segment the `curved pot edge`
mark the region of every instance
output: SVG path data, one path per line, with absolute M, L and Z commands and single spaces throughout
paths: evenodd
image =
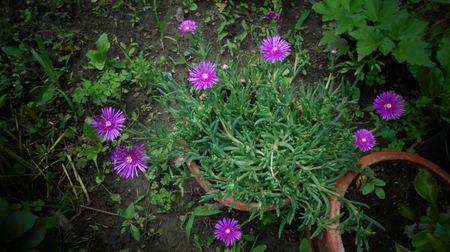
M 428 170 L 446 186 L 450 188 L 450 174 L 432 162 L 418 155 L 399 151 L 379 151 L 367 155 L 360 158 L 359 161 L 363 169 L 371 165 L 372 165 L 384 162 L 397 162 Z M 329 252 L 345 252 L 340 233 L 338 232 L 339 221 L 335 221 L 327 230 L 325 238 L 327 248 Z M 344 196 L 347 189 L 357 175 L 357 174 L 350 172 L 336 182 L 336 188 L 340 195 Z M 334 218 L 340 214 L 341 205 L 336 196 L 330 196 L 330 218 Z
M 235 201 L 233 197 L 231 196 L 221 200 L 216 200 L 221 204 L 234 209 L 248 212 L 253 210 L 251 209 L 258 207 L 258 203 L 254 202 L 249 202 L 251 203 L 240 201 Z M 201 172 L 199 168 L 196 164 L 192 163 L 188 165 L 190 172 L 196 177 L 194 177 L 197 182 L 200 186 L 205 192 L 209 192 L 209 187 L 208 189 L 209 182 L 205 181 L 203 181 L 200 177 Z M 272 211 L 276 209 L 276 205 L 270 205 L 263 210 L 266 211 Z M 283 207 L 289 204 L 290 203 L 290 199 L 289 198 L 285 198 L 284 200 Z

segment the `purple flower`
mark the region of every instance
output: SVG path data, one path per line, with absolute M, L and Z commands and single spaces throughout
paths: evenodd
M 237 240 L 240 240 L 242 233 L 241 235 L 240 227 L 237 220 L 230 218 L 225 217 L 225 218 L 215 224 L 215 238 L 224 242 L 227 247 L 232 246 L 234 245 Z
M 117 110 L 111 107 L 103 107 L 102 110 L 102 115 L 96 116 L 94 117 L 94 121 L 90 124 L 96 129 L 96 133 L 99 138 L 102 138 L 102 141 L 110 141 L 114 140 L 120 136 L 121 132 L 125 127 L 124 125 L 125 119 L 125 115 L 121 110 Z
M 183 33 L 194 33 L 196 31 L 197 27 L 196 22 L 192 20 L 184 20 L 184 21 L 180 23 L 179 27 L 179 31 Z
M 260 47 L 261 54 L 263 55 L 265 61 L 274 63 L 280 61 L 282 61 L 290 54 L 291 50 L 289 43 L 285 40 L 279 37 L 280 36 L 275 36 L 273 37 L 269 37 L 263 40 L 263 41 Z
M 280 20 L 281 18 L 281 16 L 274 11 L 270 11 L 264 18 L 264 19 L 273 20 Z
M 145 161 L 149 159 L 149 158 L 146 154 L 145 148 L 144 144 L 136 146 L 132 146 L 130 149 L 124 146 L 118 146 L 111 157 L 112 163 L 114 167 L 115 172 L 120 176 L 124 178 L 134 178 L 138 176 L 138 171 L 144 172 L 148 169 Z
M 189 72 L 189 79 L 191 83 L 196 90 L 209 89 L 214 85 L 219 82 L 219 79 L 218 79 L 215 65 L 211 62 L 202 62 L 195 66 L 194 69 Z
M 354 134 L 354 135 L 356 138 L 355 142 L 354 143 L 361 151 L 366 152 L 372 150 L 375 145 L 376 145 L 376 141 L 374 136 L 371 131 L 370 131 L 366 129 L 358 129 Z
M 400 118 L 404 112 L 404 105 L 405 101 L 401 96 L 392 91 L 387 91 L 378 95 L 375 99 L 373 103 L 373 107 L 383 120 L 391 120 Z

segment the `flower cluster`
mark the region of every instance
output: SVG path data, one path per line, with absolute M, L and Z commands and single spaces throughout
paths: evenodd
M 375 99 L 373 103 L 373 107 L 378 115 L 382 118 L 381 119 L 386 121 L 399 119 L 405 111 L 404 106 L 405 102 L 403 98 L 399 95 L 392 91 L 387 91 L 378 95 Z M 367 152 L 373 149 L 376 144 L 375 138 L 372 132 L 366 129 L 359 129 L 354 133 L 355 139 L 354 143 L 362 152 Z
M 116 149 L 111 157 L 112 163 L 117 174 L 122 177 L 128 179 L 137 177 L 139 172 L 146 172 L 147 166 L 145 161 L 149 159 L 147 155 L 146 156 L 145 146 L 143 144 L 136 146 L 132 146 L 128 148 L 122 145 L 116 148 Z M 102 114 L 94 117 L 94 121 L 90 124 L 95 128 L 98 137 L 102 139 L 102 141 L 112 141 L 119 138 L 125 126 L 125 121 L 126 119 L 123 111 L 115 109 L 111 107 L 105 107 L 101 109 Z

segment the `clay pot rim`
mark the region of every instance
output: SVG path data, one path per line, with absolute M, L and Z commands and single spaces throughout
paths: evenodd
M 432 162 L 415 154 L 397 151 L 379 151 L 364 156 L 359 159 L 359 162 L 363 169 L 372 165 L 385 162 L 393 162 L 407 164 L 420 169 L 425 169 L 432 173 L 437 178 L 446 186 L 450 188 L 450 174 Z M 327 247 L 329 252 L 345 252 L 341 236 L 338 231 L 339 219 L 327 229 L 325 238 Z M 354 179 L 359 175 L 352 172 L 349 172 L 336 182 L 336 189 L 341 196 L 344 196 L 346 191 Z M 336 196 L 330 196 L 330 211 L 329 218 L 336 218 L 340 213 L 341 204 L 340 203 Z
M 221 200 L 216 200 L 220 203 L 225 206 L 230 207 L 237 210 L 249 212 L 258 207 L 259 205 L 258 203 L 254 202 L 235 201 L 233 197 L 231 196 Z M 197 182 L 200 186 L 205 192 L 209 192 L 210 190 L 207 186 L 211 184 L 210 183 L 201 179 L 201 172 L 199 166 L 193 162 L 192 162 L 188 165 L 190 172 L 196 177 L 194 177 Z M 270 205 L 264 208 L 265 212 L 276 210 L 276 206 L 274 205 Z M 290 199 L 286 197 L 284 200 L 283 205 L 280 207 L 284 207 L 290 204 Z

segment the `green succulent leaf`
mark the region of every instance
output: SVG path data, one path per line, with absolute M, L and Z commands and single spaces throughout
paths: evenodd
M 438 186 L 436 181 L 428 171 L 424 170 L 420 170 L 420 171 L 416 176 L 414 182 L 415 189 L 418 194 L 424 199 L 433 205 L 437 205 L 438 190 Z
M 2 227 L 0 230 L 0 241 L 9 242 L 13 241 L 32 228 L 36 221 L 38 217 L 28 212 L 13 212 L 9 213 L 0 220 L 0 227 Z

